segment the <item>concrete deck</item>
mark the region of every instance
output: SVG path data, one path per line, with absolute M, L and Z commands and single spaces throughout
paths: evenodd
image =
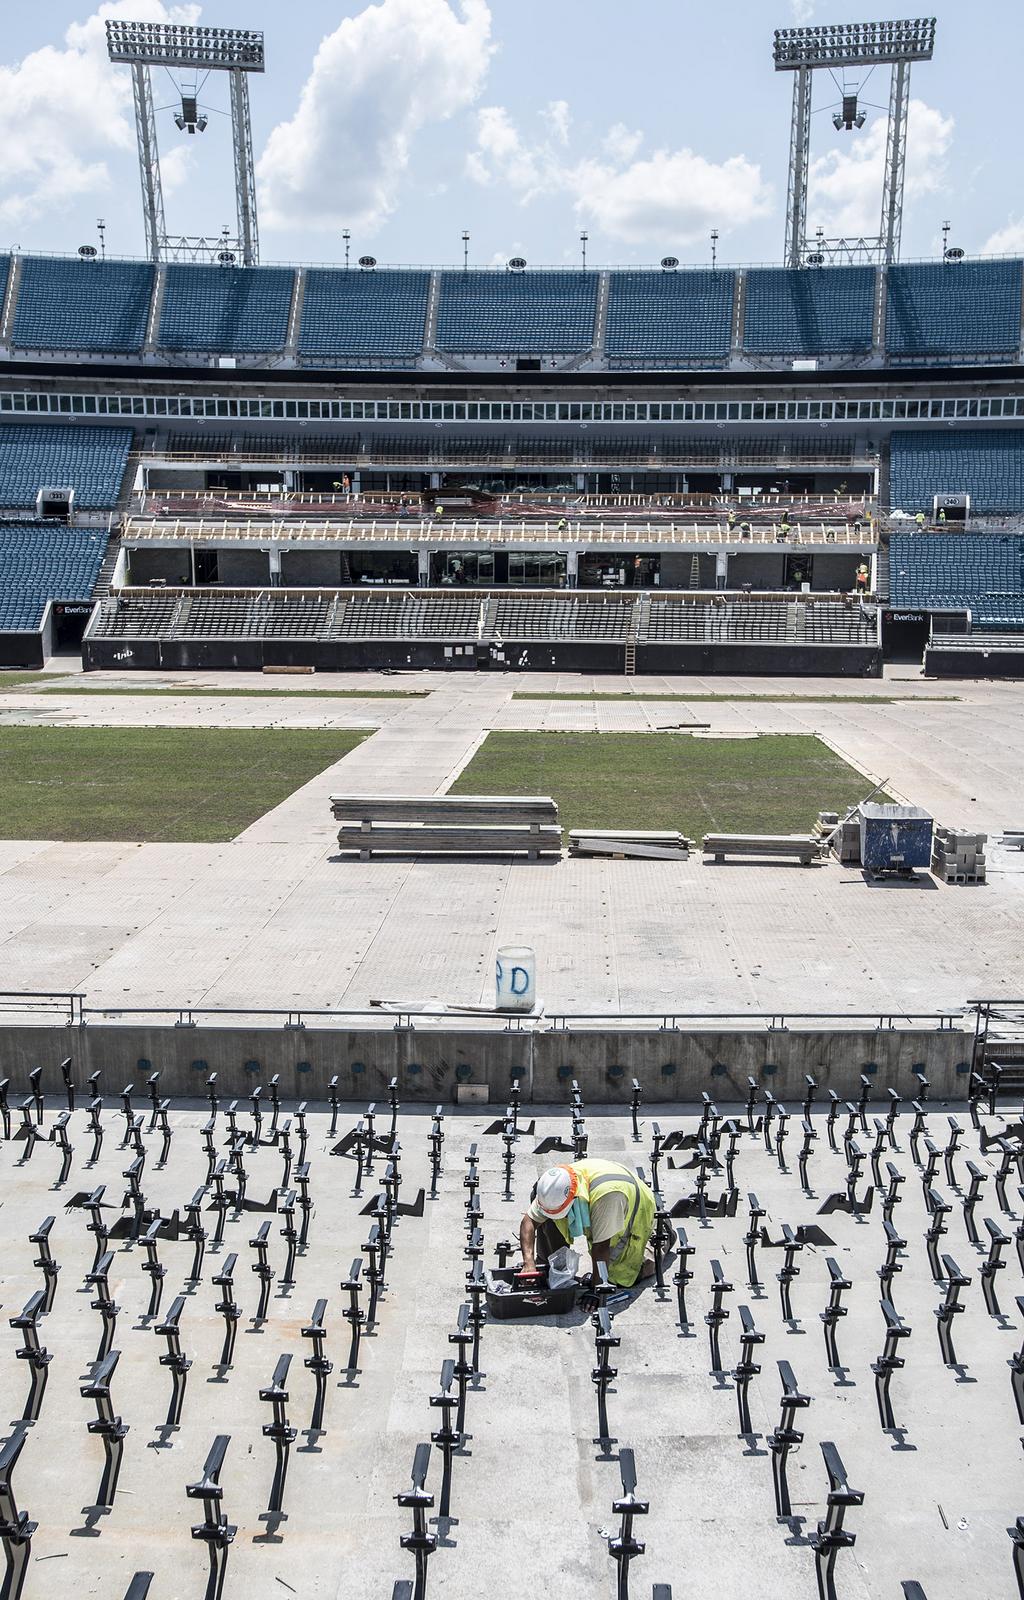
M 0 842 L 0 956 L 4 990 L 81 990 L 98 1006 L 360 1007 L 375 998 L 477 1004 L 492 1000 L 493 954 L 501 943 L 527 943 L 537 950 L 540 996 L 548 1008 L 573 1010 L 927 1010 L 951 1008 L 978 994 L 1014 994 L 1024 988 L 1024 855 L 988 844 L 989 883 L 976 888 L 868 884 L 858 870 L 777 865 L 566 860 L 559 863 L 342 861 L 331 855 L 336 830 L 326 801 L 332 790 L 400 792 L 445 790 L 491 728 L 644 729 L 710 722 L 711 736 L 814 731 L 858 767 L 949 824 L 990 833 L 1024 822 L 1024 699 L 1015 683 L 930 684 L 902 666 L 880 681 L 577 678 L 560 675 L 344 675 L 316 681 L 316 688 L 432 688 L 421 700 L 306 698 L 311 679 L 273 679 L 279 697 L 216 699 L 117 694 L 118 687 L 152 687 L 155 682 L 268 688 L 267 678 L 238 674 L 123 679 L 93 673 L 87 685 L 111 687 L 111 695 L 0 694 L 0 723 L 379 727 L 377 734 L 225 845 L 60 844 L 37 841 Z M 654 701 L 644 694 L 848 697 L 814 704 L 781 699 Z M 512 700 L 515 692 L 629 693 L 628 701 Z
M 891 1384 L 897 1431 L 881 1430 L 870 1367 L 884 1340 L 875 1273 L 885 1254 L 878 1196 L 867 1218 L 817 1214 L 826 1195 L 844 1188 L 846 1161 L 830 1151 L 820 1116 L 808 1197 L 758 1137 L 741 1137 L 735 1168 L 741 1200 L 736 1218 L 682 1221 L 694 1250 L 686 1327 L 677 1323 L 675 1295 L 647 1286 L 615 1319 L 617 1379 L 608 1401 L 612 1445 L 597 1443 L 593 1331 L 585 1314 L 483 1327 L 480 1379 L 469 1389 L 466 1448 L 454 1458 L 452 1521 L 430 1523 L 441 1543 L 429 1563 L 427 1593 L 534 1600 L 537 1594 L 613 1596 L 615 1568 L 605 1549 L 619 1487 L 618 1447 L 635 1450 L 639 1493 L 651 1506 L 634 1530 L 647 1548 L 630 1573 L 635 1598 L 666 1582 L 677 1598 L 711 1591 L 727 1600 L 812 1600 L 817 1593 L 809 1537 L 825 1510 L 826 1479 L 819 1441 L 834 1440 L 864 1503 L 845 1517 L 857 1545 L 838 1554 L 835 1585 L 842 1600 L 889 1600 L 915 1579 L 930 1600 L 1014 1594 L 1009 1531 L 1023 1508 L 1019 1436 L 1006 1361 L 1021 1342 L 1021 1270 L 1011 1243 L 998 1290 L 1006 1318 L 985 1313 L 977 1252 L 967 1242 L 957 1191 L 938 1181 L 953 1210 L 942 1246 L 972 1278 L 954 1331 L 962 1370 L 942 1366 L 933 1314 L 945 1291 L 931 1280 L 922 1235 L 928 1221 L 903 1115 L 886 1158 L 907 1178 L 894 1219 L 907 1244 L 892 1297 L 912 1331 Z M 218 1431 L 232 1436 L 222 1476 L 225 1514 L 238 1530 L 229 1554 L 225 1596 L 384 1600 L 414 1566 L 398 1541 L 413 1523 L 392 1497 L 406 1488 L 415 1448 L 442 1420 L 430 1404 L 464 1295 L 464 1160 L 470 1141 L 480 1141 L 485 1261 L 516 1228 L 534 1176 L 551 1158 L 532 1154 L 540 1137 L 568 1132 L 565 1108 L 531 1108 L 537 1135 L 519 1140 L 511 1203 L 502 1200 L 501 1140 L 483 1135 L 487 1118 L 448 1111 L 439 1198 L 398 1223 L 377 1328 L 363 1341 L 358 1374 L 346 1372 L 349 1335 L 340 1287 L 371 1226 L 360 1210 L 376 1194 L 381 1166 L 353 1198 L 354 1163 L 330 1157 L 326 1113 L 310 1113 L 312 1231 L 290 1291 L 274 1283 L 267 1324 L 258 1328 L 250 1240 L 263 1215 L 228 1211 L 223 1250 L 207 1250 L 201 1283 L 186 1285 L 193 1247 L 184 1240 L 159 1245 L 167 1271 L 162 1310 L 183 1290 L 182 1346 L 191 1363 L 180 1429 L 164 1429 L 171 1375 L 158 1364 L 166 1344 L 144 1317 L 149 1288 L 139 1247 L 118 1239 L 109 1285 L 119 1306 L 113 1404 L 128 1425 L 119 1492 L 108 1514 L 94 1508 L 103 1448 L 85 1429 L 95 1407 L 78 1392 L 90 1373 L 101 1325 L 83 1280 L 94 1255 L 83 1209 L 64 1210 L 73 1193 L 106 1184 L 108 1226 L 117 1218 L 127 1160 L 114 1085 L 107 1085 L 106 1142 L 94 1168 L 82 1108 L 71 1118 L 74 1169 L 57 1191 L 58 1153 L 47 1143 L 20 1166 L 23 1144 L 0 1145 L 0 1198 L 4 1219 L 4 1317 L 14 1316 L 42 1281 L 27 1235 L 53 1212 L 52 1252 L 61 1266 L 54 1307 L 39 1332 L 52 1357 L 40 1421 L 31 1429 L 13 1480 L 19 1507 L 38 1522 L 25 1596 L 78 1594 L 120 1600 L 135 1570 L 154 1572 L 149 1600 L 181 1600 L 204 1593 L 207 1554 L 188 1534 L 202 1507 L 185 1498 Z M 199 1132 L 207 1107 L 175 1108 L 170 1163 L 158 1170 L 159 1135 L 146 1134 L 145 1194 L 164 1215 L 183 1204 L 206 1176 Z M 771 1240 L 788 1224 L 815 1223 L 828 1238 L 798 1253 L 792 1322 L 784 1322 L 776 1281 L 782 1250 L 758 1247 L 759 1287 L 748 1286 L 744 1250 L 748 1190 L 759 1196 Z M 779 1360 L 788 1360 L 811 1405 L 796 1418 L 805 1440 L 789 1459 L 793 1518 L 777 1522 L 766 1437 L 779 1422 Z M 281 1522 L 266 1518 L 275 1451 L 261 1432 L 271 1409 L 256 1398 L 283 1352 L 292 1354 L 287 1417 L 296 1428 Z M 314 1394 L 303 1328 L 319 1295 L 327 1297 L 327 1355 L 333 1362 L 322 1435 L 307 1434 Z M 626 1115 L 588 1115 L 590 1153 L 649 1167 L 650 1119 L 634 1145 Z M 1011 1233 L 1020 1217 L 999 1211 L 991 1172 L 961 1107 L 929 1107 L 930 1136 L 944 1144 L 947 1111 L 957 1111 L 968 1130 L 953 1176 L 965 1186 L 967 1157 L 989 1176 L 980 1210 Z M 750 1393 L 753 1434 L 739 1437 L 735 1386 L 740 1304 L 765 1336 Z M 400 1113 L 404 1201 L 428 1183 L 427 1116 Z M 233 1368 L 217 1368 L 224 1327 L 211 1277 L 236 1250 L 235 1298 L 242 1308 Z M 827 1300 L 829 1255 L 852 1282 L 837 1335 L 842 1371 L 827 1367 L 819 1315 Z M 733 1286 L 721 1339 L 723 1373 L 711 1373 L 707 1327 L 713 1259 Z M 5 1328 L 1 1360 L 7 1419 L 18 1416 L 29 1384 L 16 1333 Z M 249 1199 L 270 1198 L 282 1175 L 281 1153 L 267 1144 L 246 1156 Z M 661 1163 L 667 1202 L 692 1193 L 694 1173 Z M 658 1107 L 661 1130 L 696 1131 L 693 1108 Z M 281 1274 L 285 1247 L 272 1220 L 270 1263 Z M 427 1487 L 438 1495 L 442 1463 L 434 1452 Z M 800 1130 L 793 1127 L 784 1153 L 795 1170 Z M 63 1098 L 48 1084 L 47 1131 Z M 344 1110 L 339 1135 L 363 1108 Z

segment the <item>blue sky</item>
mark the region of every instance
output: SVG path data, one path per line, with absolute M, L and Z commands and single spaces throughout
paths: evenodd
M 710 229 L 718 228 L 720 261 L 779 261 L 783 240 L 791 80 L 771 68 L 774 27 L 861 18 L 861 10 L 809 0 L 635 0 L 630 8 L 604 0 L 380 0 L 374 5 L 306 0 L 177 4 L 172 0 L 50 1 L 7 9 L 0 51 L 0 245 L 61 252 L 95 240 L 97 216 L 105 217 L 111 253 L 141 254 L 143 235 L 128 73 L 107 63 L 102 18 L 197 20 L 210 25 L 263 28 L 268 72 L 251 83 L 263 260 L 341 260 L 343 227 L 351 229 L 353 256 L 369 252 L 383 262 L 462 262 L 462 229 L 470 230 L 470 260 L 487 264 L 519 252 L 536 264 L 579 260 L 581 229 L 587 230 L 589 262 L 651 262 L 670 252 L 684 261 L 708 260 Z M 968 254 L 1024 250 L 1018 75 L 1024 20 L 1018 0 L 939 0 L 935 59 L 914 69 L 903 257 L 937 254 L 943 218 Z M 835 234 L 876 230 L 885 114 L 873 109 L 861 133 L 835 133 L 827 109 L 838 91 L 818 75 L 809 224 Z M 170 231 L 217 233 L 234 208 L 226 91 L 211 80 L 203 97 L 213 110 L 207 132 L 190 140 L 162 110 L 158 123 Z M 862 98 L 885 105 L 889 78 L 879 68 Z M 173 86 L 157 73 L 156 103 L 169 105 Z M 870 6 L 863 16 L 910 14 L 910 8 Z

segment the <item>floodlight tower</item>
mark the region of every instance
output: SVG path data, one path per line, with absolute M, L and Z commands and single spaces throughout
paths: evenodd
M 900 249 L 911 63 L 932 58 L 936 23 L 934 18 L 919 18 L 885 22 L 833 25 L 776 30 L 774 37 L 774 70 L 794 73 L 786 227 L 785 264 L 791 267 L 801 266 L 806 251 L 807 197 L 813 71 L 853 67 L 871 68 L 888 63 L 892 67 L 880 231 L 878 239 L 824 241 L 828 255 L 851 257 L 854 253 L 888 263 L 898 260 Z M 864 119 L 856 104 L 856 95 L 843 92 L 843 111 L 836 126 L 861 127 Z
M 229 74 L 238 235 L 237 250 L 245 267 L 257 264 L 259 256 L 255 187 L 247 73 L 264 71 L 263 32 L 109 20 L 105 23 L 109 60 L 131 66 L 143 201 L 147 256 L 155 262 L 181 255 L 215 255 L 223 240 L 173 239 L 166 234 L 150 70 L 153 65 L 204 75 L 218 70 Z M 175 119 L 179 127 L 202 132 L 207 120 L 199 114 L 196 91 L 181 90 L 181 112 Z

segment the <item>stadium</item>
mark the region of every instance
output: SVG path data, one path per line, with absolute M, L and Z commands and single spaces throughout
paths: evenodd
M 854 1600 L 1024 1596 L 1024 935 L 1024 258 L 950 243 L 925 260 L 902 253 L 912 69 L 923 75 L 944 37 L 934 18 L 783 26 L 757 46 L 792 98 L 782 258 L 749 266 L 678 259 L 588 262 L 502 259 L 417 266 L 350 252 L 331 264 L 263 260 L 249 95 L 274 68 L 260 32 L 103 7 L 103 65 L 131 87 L 145 249 L 11 247 L 0 255 L 0 1164 L 9 1428 L 0 1431 L 2 1600 L 70 1592 L 136 1600 L 461 1595 L 746 1595 Z M 183 236 L 167 230 L 168 122 L 198 147 L 212 79 L 228 105 L 237 231 Z M 839 134 L 884 128 L 877 236 L 833 237 L 812 226 L 814 97 Z M 554 1225 L 572 1251 L 561 1281 L 531 1240 Z M 599 1239 L 600 1187 L 635 1206 Z M 546 1184 L 565 1182 L 573 1209 L 545 1209 Z

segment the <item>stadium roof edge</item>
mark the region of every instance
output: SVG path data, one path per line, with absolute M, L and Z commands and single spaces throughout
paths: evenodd
M 649 272 L 653 275 L 666 272 L 793 270 L 816 271 L 821 269 L 812 265 L 791 270 L 781 261 L 679 262 L 678 267 L 666 270 L 656 261 L 613 262 L 609 263 L 589 262 L 585 268 L 574 260 L 557 263 L 528 263 L 525 272 L 556 273 Z M 284 268 L 290 270 L 335 270 L 358 275 L 364 271 L 461 273 L 465 270 L 461 262 L 423 263 L 377 261 L 371 270 L 337 261 L 263 260 L 257 265 L 261 268 Z M 82 260 L 77 253 L 26 249 L 12 245 L 3 250 L 12 260 L 30 258 L 78 262 L 85 269 L 101 270 L 104 263 L 154 264 L 146 256 L 108 253 L 102 258 Z M 980 253 L 969 252 L 962 263 L 944 263 L 952 269 L 979 262 L 1023 260 L 1022 252 Z M 905 257 L 892 265 L 943 265 L 942 254 L 916 257 Z M 470 263 L 468 270 L 475 273 L 505 274 L 509 269 L 505 263 Z M 164 261 L 156 264 L 162 266 L 194 266 L 222 272 L 223 265 L 210 261 Z M 830 267 L 854 267 L 877 266 L 879 262 L 827 262 Z M 257 270 L 236 264 L 237 270 Z

